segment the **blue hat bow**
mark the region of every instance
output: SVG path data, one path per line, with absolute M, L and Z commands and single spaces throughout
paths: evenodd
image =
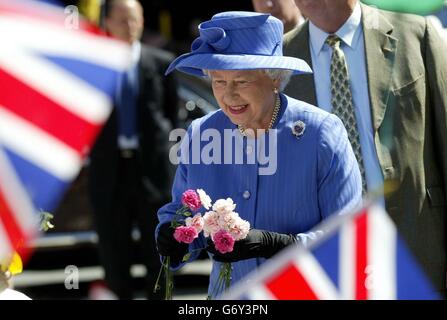
M 200 33 L 200 37 L 194 40 L 191 46 L 191 51 L 195 53 L 208 52 L 212 51 L 221 52 L 228 48 L 231 43 L 231 38 L 227 34 L 223 28 L 217 27 L 212 27 L 208 28 L 199 28 Z M 213 47 L 211 51 L 209 47 Z

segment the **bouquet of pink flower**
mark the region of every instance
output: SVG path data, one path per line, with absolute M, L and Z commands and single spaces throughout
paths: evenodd
M 203 228 L 203 220 L 200 212 L 192 217 L 192 212 L 198 211 L 202 206 L 208 210 L 211 206 L 211 200 L 207 194 L 202 189 L 198 189 L 197 191 L 189 189 L 182 194 L 182 208 L 177 211 L 176 214 L 186 217 L 184 221 L 185 225 L 175 219 L 171 222 L 171 226 L 175 228 L 174 237 L 177 241 L 189 244 L 193 242 L 194 239 L 196 239 Z
M 225 253 L 232 252 L 236 241 L 240 240 L 245 238 L 250 230 L 250 223 L 240 218 L 238 213 L 234 211 L 236 207 L 231 198 L 217 200 L 213 206 L 211 199 L 202 189 L 194 190 L 189 189 L 182 194 L 182 207 L 176 211 L 176 218 L 171 221 L 171 227 L 175 228 L 173 236 L 177 242 L 189 244 L 193 242 L 203 230 L 205 237 L 211 237 L 215 247 L 220 253 Z M 158 283 L 162 272 L 164 271 L 166 276 L 166 292 L 165 299 L 168 300 L 172 299 L 172 292 L 173 286 L 172 275 L 170 271 L 170 257 L 163 257 L 162 267 L 158 276 L 154 291 L 159 289 Z M 231 263 L 223 263 L 220 272 L 218 284 L 213 290 L 213 294 L 229 288 L 231 280 Z M 193 217 L 193 212 L 197 212 L 202 207 L 209 211 L 212 205 L 212 210 L 205 213 L 203 217 L 198 212 Z M 183 261 L 188 261 L 191 254 L 189 251 L 183 258 Z
M 171 220 L 171 227 L 175 229 L 173 236 L 179 242 L 190 244 L 196 239 L 203 228 L 204 222 L 200 213 L 195 214 L 192 218 L 193 212 L 197 212 L 202 207 L 208 210 L 211 206 L 211 198 L 201 189 L 196 190 L 188 189 L 182 195 L 182 207 L 176 211 L 176 216 L 181 218 Z M 165 300 L 172 300 L 172 292 L 173 286 L 172 275 L 170 271 L 170 257 L 168 256 L 163 257 L 162 265 L 155 285 L 154 292 L 160 289 L 159 282 L 161 274 L 164 270 L 166 279 L 166 289 Z M 183 257 L 183 261 L 187 261 L 191 253 L 188 253 Z
M 233 251 L 234 245 L 236 241 L 246 238 L 250 229 L 250 223 L 247 221 L 240 218 L 238 213 L 234 211 L 236 207 L 231 198 L 217 200 L 212 207 L 212 211 L 206 212 L 203 218 L 203 230 L 205 237 L 210 237 L 214 244 L 216 250 L 223 254 Z M 231 272 L 232 268 L 231 263 L 227 262 L 222 264 L 217 284 L 212 291 L 212 296 L 219 293 L 222 289 L 226 290 L 230 287 L 231 281 Z

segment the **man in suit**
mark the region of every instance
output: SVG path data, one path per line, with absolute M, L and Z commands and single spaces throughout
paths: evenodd
M 445 295 L 446 283 L 446 210 L 447 156 L 447 73 L 446 48 L 431 24 L 423 17 L 389 12 L 362 5 L 356 0 L 294 0 L 299 9 L 310 21 L 285 35 L 284 54 L 304 59 L 312 66 L 314 74 L 301 76 L 291 80 L 286 90 L 287 94 L 338 114 L 348 130 L 365 181 L 365 192 L 385 191 L 385 197 L 380 199 L 397 225 L 398 229 L 438 291 Z
M 154 232 L 157 222 L 156 213 L 161 204 L 170 199 L 170 186 L 173 171 L 168 156 L 170 148 L 168 134 L 177 121 L 177 97 L 175 79 L 171 77 L 164 77 L 164 73 L 172 58 L 159 50 L 142 45 L 139 41 L 143 28 L 143 8 L 137 0 L 112 0 L 107 3 L 105 26 L 109 35 L 126 42 L 132 47 L 132 66 L 123 78 L 117 91 L 116 106 L 91 152 L 89 172 L 89 191 L 95 218 L 95 223 L 99 238 L 99 252 L 107 283 L 117 296 L 122 299 L 129 299 L 133 297 L 130 267 L 134 262 L 134 247 L 130 232 L 138 225 L 140 233 L 141 258 L 147 270 L 146 287 L 148 298 L 162 298 L 161 293 L 153 294 L 153 289 L 160 266 L 159 256 L 155 249 Z

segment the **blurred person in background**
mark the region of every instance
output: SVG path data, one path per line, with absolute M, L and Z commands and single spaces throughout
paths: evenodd
M 139 256 L 146 268 L 146 277 L 145 290 L 149 299 L 160 299 L 163 289 L 157 294 L 152 293 L 153 288 L 160 266 L 160 260 L 155 248 L 153 236 L 157 221 L 156 213 L 161 204 L 170 199 L 170 187 L 173 168 L 169 161 L 168 154 L 170 146 L 168 136 L 171 129 L 177 125 L 177 98 L 175 77 L 164 77 L 163 73 L 171 61 L 171 55 L 157 49 L 146 46 L 139 41 L 143 31 L 144 22 L 142 5 L 136 0 L 113 0 L 106 3 L 104 25 L 107 32 L 112 36 L 129 44 L 132 49 L 132 65 L 123 78 L 117 91 L 115 108 L 97 140 L 90 155 L 89 178 L 89 194 L 94 214 L 95 227 L 99 237 L 99 251 L 100 259 L 105 271 L 105 280 L 112 291 L 121 299 L 133 299 L 133 288 L 130 267 L 134 262 L 135 251 L 131 233 L 134 227 L 138 227 L 141 235 Z
M 295 4 L 294 0 L 252 0 L 253 7 L 256 12 L 265 13 L 269 13 L 271 14 L 283 22 L 284 28 L 284 33 L 287 33 L 289 31 L 305 22 L 305 19 L 302 15 L 298 8 Z
M 385 194 L 381 199 L 399 231 L 438 291 L 445 295 L 446 277 L 447 149 L 447 48 L 430 22 L 425 17 L 382 10 L 362 4 L 357 0 L 295 0 L 296 5 L 309 21 L 285 35 L 284 44 L 285 54 L 303 59 L 311 65 L 314 74 L 291 79 L 285 91 L 292 97 L 314 104 L 339 116 L 345 124 L 366 184 L 364 189 L 369 192 Z
M 11 258 L 4 261 L 0 261 L 0 300 L 32 300 L 28 296 L 12 288 L 12 277 L 19 274 L 23 271 L 23 266 L 21 258 L 18 253 L 14 253 Z

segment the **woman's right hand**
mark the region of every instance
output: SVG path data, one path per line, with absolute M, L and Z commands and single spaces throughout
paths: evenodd
M 163 224 L 160 226 L 158 235 L 156 240 L 157 244 L 157 250 L 161 256 L 170 256 L 172 261 L 181 262 L 184 256 L 188 251 L 189 245 L 185 243 L 181 243 L 176 240 L 173 235 L 176 228 L 171 227 L 171 223 L 168 222 Z

